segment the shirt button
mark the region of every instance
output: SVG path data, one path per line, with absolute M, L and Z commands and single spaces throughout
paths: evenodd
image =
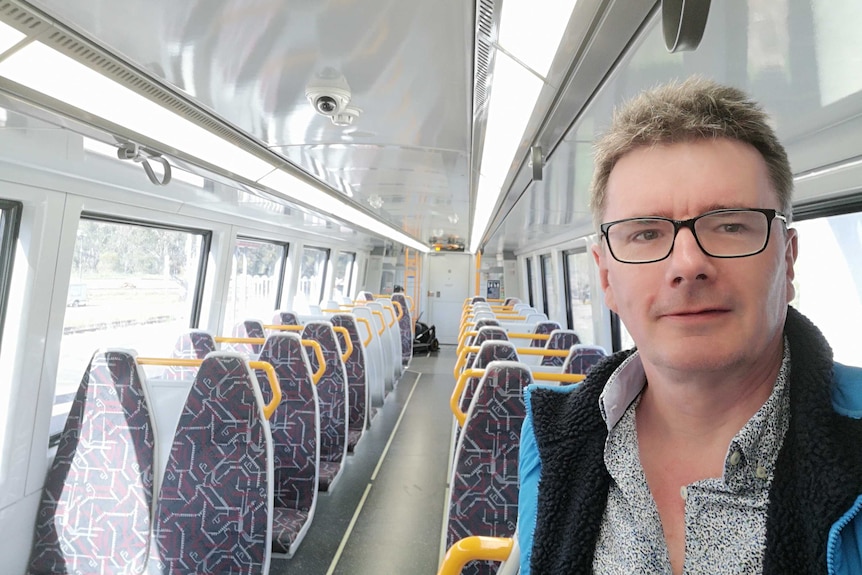
M 688 496 L 687 487 L 683 485 L 680 489 L 680 495 L 683 500 L 687 500 L 687 494 Z
M 731 465 L 735 466 L 739 463 L 741 459 L 741 455 L 739 451 L 734 451 L 731 455 L 729 460 Z
M 766 479 L 767 477 L 767 471 L 762 465 L 758 465 L 755 472 L 756 477 L 760 479 Z

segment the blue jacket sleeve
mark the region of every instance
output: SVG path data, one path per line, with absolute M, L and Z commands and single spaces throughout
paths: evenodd
M 541 473 L 541 464 L 533 431 L 530 399 L 531 385 L 525 391 L 526 415 L 521 432 L 519 452 L 519 480 L 520 484 L 518 510 L 518 543 L 520 550 L 520 575 L 529 575 L 533 538 L 537 515 L 537 507 L 538 485 Z

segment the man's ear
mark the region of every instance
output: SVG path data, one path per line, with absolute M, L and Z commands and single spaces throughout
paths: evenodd
M 614 294 L 609 277 L 608 268 L 608 258 L 611 257 L 605 248 L 603 243 L 591 245 L 591 252 L 598 267 L 600 283 L 604 296 L 604 300 L 607 307 L 617 313 Z
M 786 230 L 787 235 L 786 239 L 785 252 L 786 279 L 787 301 L 788 303 L 795 298 L 795 288 L 793 284 L 795 277 L 795 271 L 794 266 L 798 253 L 798 233 L 796 229 L 792 228 Z

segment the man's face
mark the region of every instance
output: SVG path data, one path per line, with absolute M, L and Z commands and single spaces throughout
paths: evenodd
M 620 263 L 613 258 L 604 240 L 593 249 L 607 306 L 618 313 L 639 349 L 644 362 L 658 368 L 688 372 L 711 372 L 756 365 L 759 358 L 781 342 L 787 303 L 793 298 L 793 266 L 796 256 L 796 231 L 786 230 L 779 219 L 771 224 L 768 246 L 759 254 L 743 258 L 721 259 L 708 256 L 701 250 L 689 229 L 680 228 L 669 258 L 658 262 L 643 264 Z M 768 177 L 767 166 L 758 152 L 749 145 L 727 139 L 718 139 L 638 148 L 623 156 L 613 168 L 608 182 L 604 223 L 631 217 L 660 216 L 682 221 L 720 208 L 781 208 Z

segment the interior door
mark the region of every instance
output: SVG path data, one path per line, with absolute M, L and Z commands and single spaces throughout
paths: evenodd
M 459 332 L 461 314 L 465 298 L 469 296 L 471 262 L 472 258 L 469 254 L 457 253 L 448 253 L 428 257 L 429 262 L 428 287 L 428 323 L 435 326 L 437 338 L 441 344 L 447 344 L 456 345 Z

